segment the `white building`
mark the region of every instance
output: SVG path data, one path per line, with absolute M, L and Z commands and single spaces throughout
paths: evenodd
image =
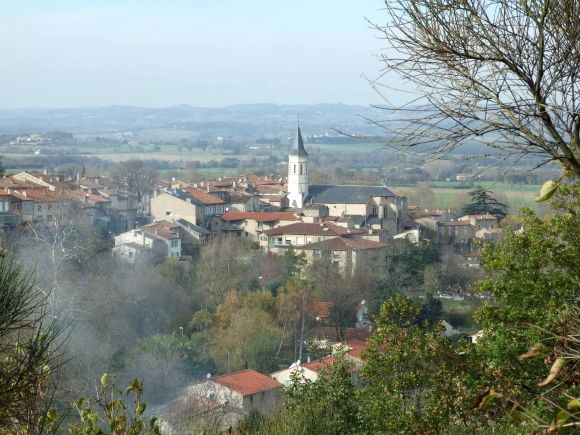
M 293 208 L 303 208 L 304 200 L 308 193 L 309 184 L 308 180 L 309 160 L 308 155 L 304 147 L 300 129 L 298 126 L 296 134 L 293 151 L 289 154 L 288 167 L 288 197 L 289 206 Z

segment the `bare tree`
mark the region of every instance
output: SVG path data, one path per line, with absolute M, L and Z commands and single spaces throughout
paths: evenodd
M 469 143 L 479 143 L 489 147 L 489 155 L 518 160 L 528 155 L 540 157 L 543 162 L 558 161 L 568 173 L 580 176 L 580 32 L 580 3 L 576 0 L 548 0 L 526 1 L 492 0 L 390 0 L 384 2 L 390 19 L 386 25 L 373 25 L 384 36 L 387 46 L 383 59 L 385 67 L 383 77 L 393 72 L 415 87 L 419 97 L 403 107 L 391 108 L 405 123 L 405 128 L 396 130 L 387 123 L 376 122 L 393 136 L 393 143 L 438 156 Z M 380 77 L 372 84 L 376 87 L 382 85 Z

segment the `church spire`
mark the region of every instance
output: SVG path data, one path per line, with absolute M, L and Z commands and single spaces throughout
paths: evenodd
M 294 145 L 290 155 L 299 156 L 308 156 L 308 154 L 304 148 L 303 138 L 302 137 L 300 127 L 301 126 L 297 125 L 296 135 L 294 141 Z

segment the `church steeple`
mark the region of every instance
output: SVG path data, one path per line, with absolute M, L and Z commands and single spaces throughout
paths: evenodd
M 308 154 L 305 149 L 299 125 L 297 125 L 296 135 L 294 141 L 294 146 L 288 157 L 288 199 L 290 207 L 298 208 L 302 208 L 304 200 L 308 194 L 308 184 L 309 161 Z
M 301 132 L 299 124 L 297 127 L 296 134 L 294 141 L 294 145 L 292 151 L 290 155 L 299 156 L 308 156 L 308 154 L 304 148 L 303 138 L 302 137 Z

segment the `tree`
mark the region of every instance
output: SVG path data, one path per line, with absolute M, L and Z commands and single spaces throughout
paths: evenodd
M 495 199 L 491 194 L 494 193 L 483 188 L 478 188 L 468 193 L 468 195 L 472 201 L 464 205 L 462 211 L 464 214 L 471 215 L 488 214 L 493 215 L 501 219 L 507 215 L 506 206 L 502 203 Z
M 394 73 L 414 86 L 420 97 L 407 107 L 387 109 L 407 112 L 407 124 L 390 141 L 408 147 L 416 147 L 438 155 L 470 143 L 487 147 L 485 154 L 497 154 L 519 160 L 527 155 L 538 156 L 545 161 L 557 161 L 576 176 L 580 176 L 580 67 L 580 4 L 576 1 L 560 1 L 544 0 L 519 2 L 506 0 L 397 0 L 384 2 L 390 20 L 384 25 L 375 25 L 387 44 L 383 57 L 386 75 Z
M 133 159 L 117 163 L 111 173 L 113 180 L 121 185 L 128 191 L 136 195 L 138 200 L 141 201 L 144 193 L 150 188 L 150 184 L 153 177 L 153 173 L 151 168 L 147 167 L 143 161 Z
M 294 423 L 293 433 L 312 433 L 337 434 L 356 433 L 360 430 L 361 424 L 354 399 L 355 391 L 351 376 L 351 365 L 345 360 L 344 355 L 337 354 L 333 363 L 321 370 L 318 379 L 314 382 L 307 381 L 300 374 L 296 373 L 291 386 L 285 392 L 285 405 Z
M 524 231 L 519 234 L 507 229 L 504 241 L 498 245 L 487 245 L 482 252 L 487 278 L 478 284 L 478 290 L 492 294 L 495 303 L 487 303 L 476 312 L 476 320 L 483 326 L 483 334 L 476 347 L 470 351 L 473 358 L 484 358 L 486 369 L 482 377 L 495 397 L 491 412 L 502 417 L 515 409 L 523 420 L 547 428 L 561 410 L 566 408 L 571 396 L 577 396 L 576 383 L 580 362 L 572 356 L 578 355 L 578 343 L 564 339 L 577 331 L 580 272 L 578 265 L 580 255 L 580 182 L 562 187 L 553 206 L 557 214 L 544 219 L 537 217 L 529 209 L 523 212 Z M 553 382 L 543 383 L 547 371 L 564 353 L 567 366 L 554 371 Z M 548 358 L 519 358 L 526 353 L 530 356 L 548 355 Z M 548 352 L 548 346 L 554 346 L 554 352 Z M 564 337 L 558 346 L 558 337 Z
M 201 250 L 200 256 L 196 266 L 196 274 L 201 292 L 201 299 L 206 307 L 214 307 L 222 302 L 229 291 L 235 290 L 241 288 L 245 275 L 247 266 L 246 264 L 249 256 L 250 246 L 247 241 L 240 238 L 227 237 L 223 239 L 215 239 Z
M 22 267 L 6 257 L 0 260 L 0 433 L 24 433 L 31 434 L 42 433 L 45 425 L 50 423 L 41 418 L 46 414 L 54 393 L 55 386 L 51 381 L 51 377 L 58 367 L 58 342 L 61 328 L 45 314 L 46 299 L 35 285 L 33 278 L 25 273 Z
M 369 340 L 369 347 L 361 354 L 366 363 L 361 370 L 361 377 L 365 382 L 363 388 L 357 392 L 357 399 L 360 404 L 360 412 L 367 426 L 367 433 L 399 433 L 432 434 L 445 433 L 450 422 L 461 413 L 456 404 L 462 402 L 464 395 L 460 391 L 462 386 L 457 380 L 462 371 L 461 355 L 456 354 L 449 343 L 442 334 L 439 325 L 421 321 L 419 317 L 421 310 L 407 297 L 396 294 L 382 306 L 380 314 L 375 320 L 377 330 Z M 465 402 L 460 406 L 465 410 Z
M 429 183 L 421 182 L 415 186 L 415 190 L 411 196 L 411 200 L 414 205 L 421 209 L 433 209 L 435 206 L 435 194 L 428 184 Z

